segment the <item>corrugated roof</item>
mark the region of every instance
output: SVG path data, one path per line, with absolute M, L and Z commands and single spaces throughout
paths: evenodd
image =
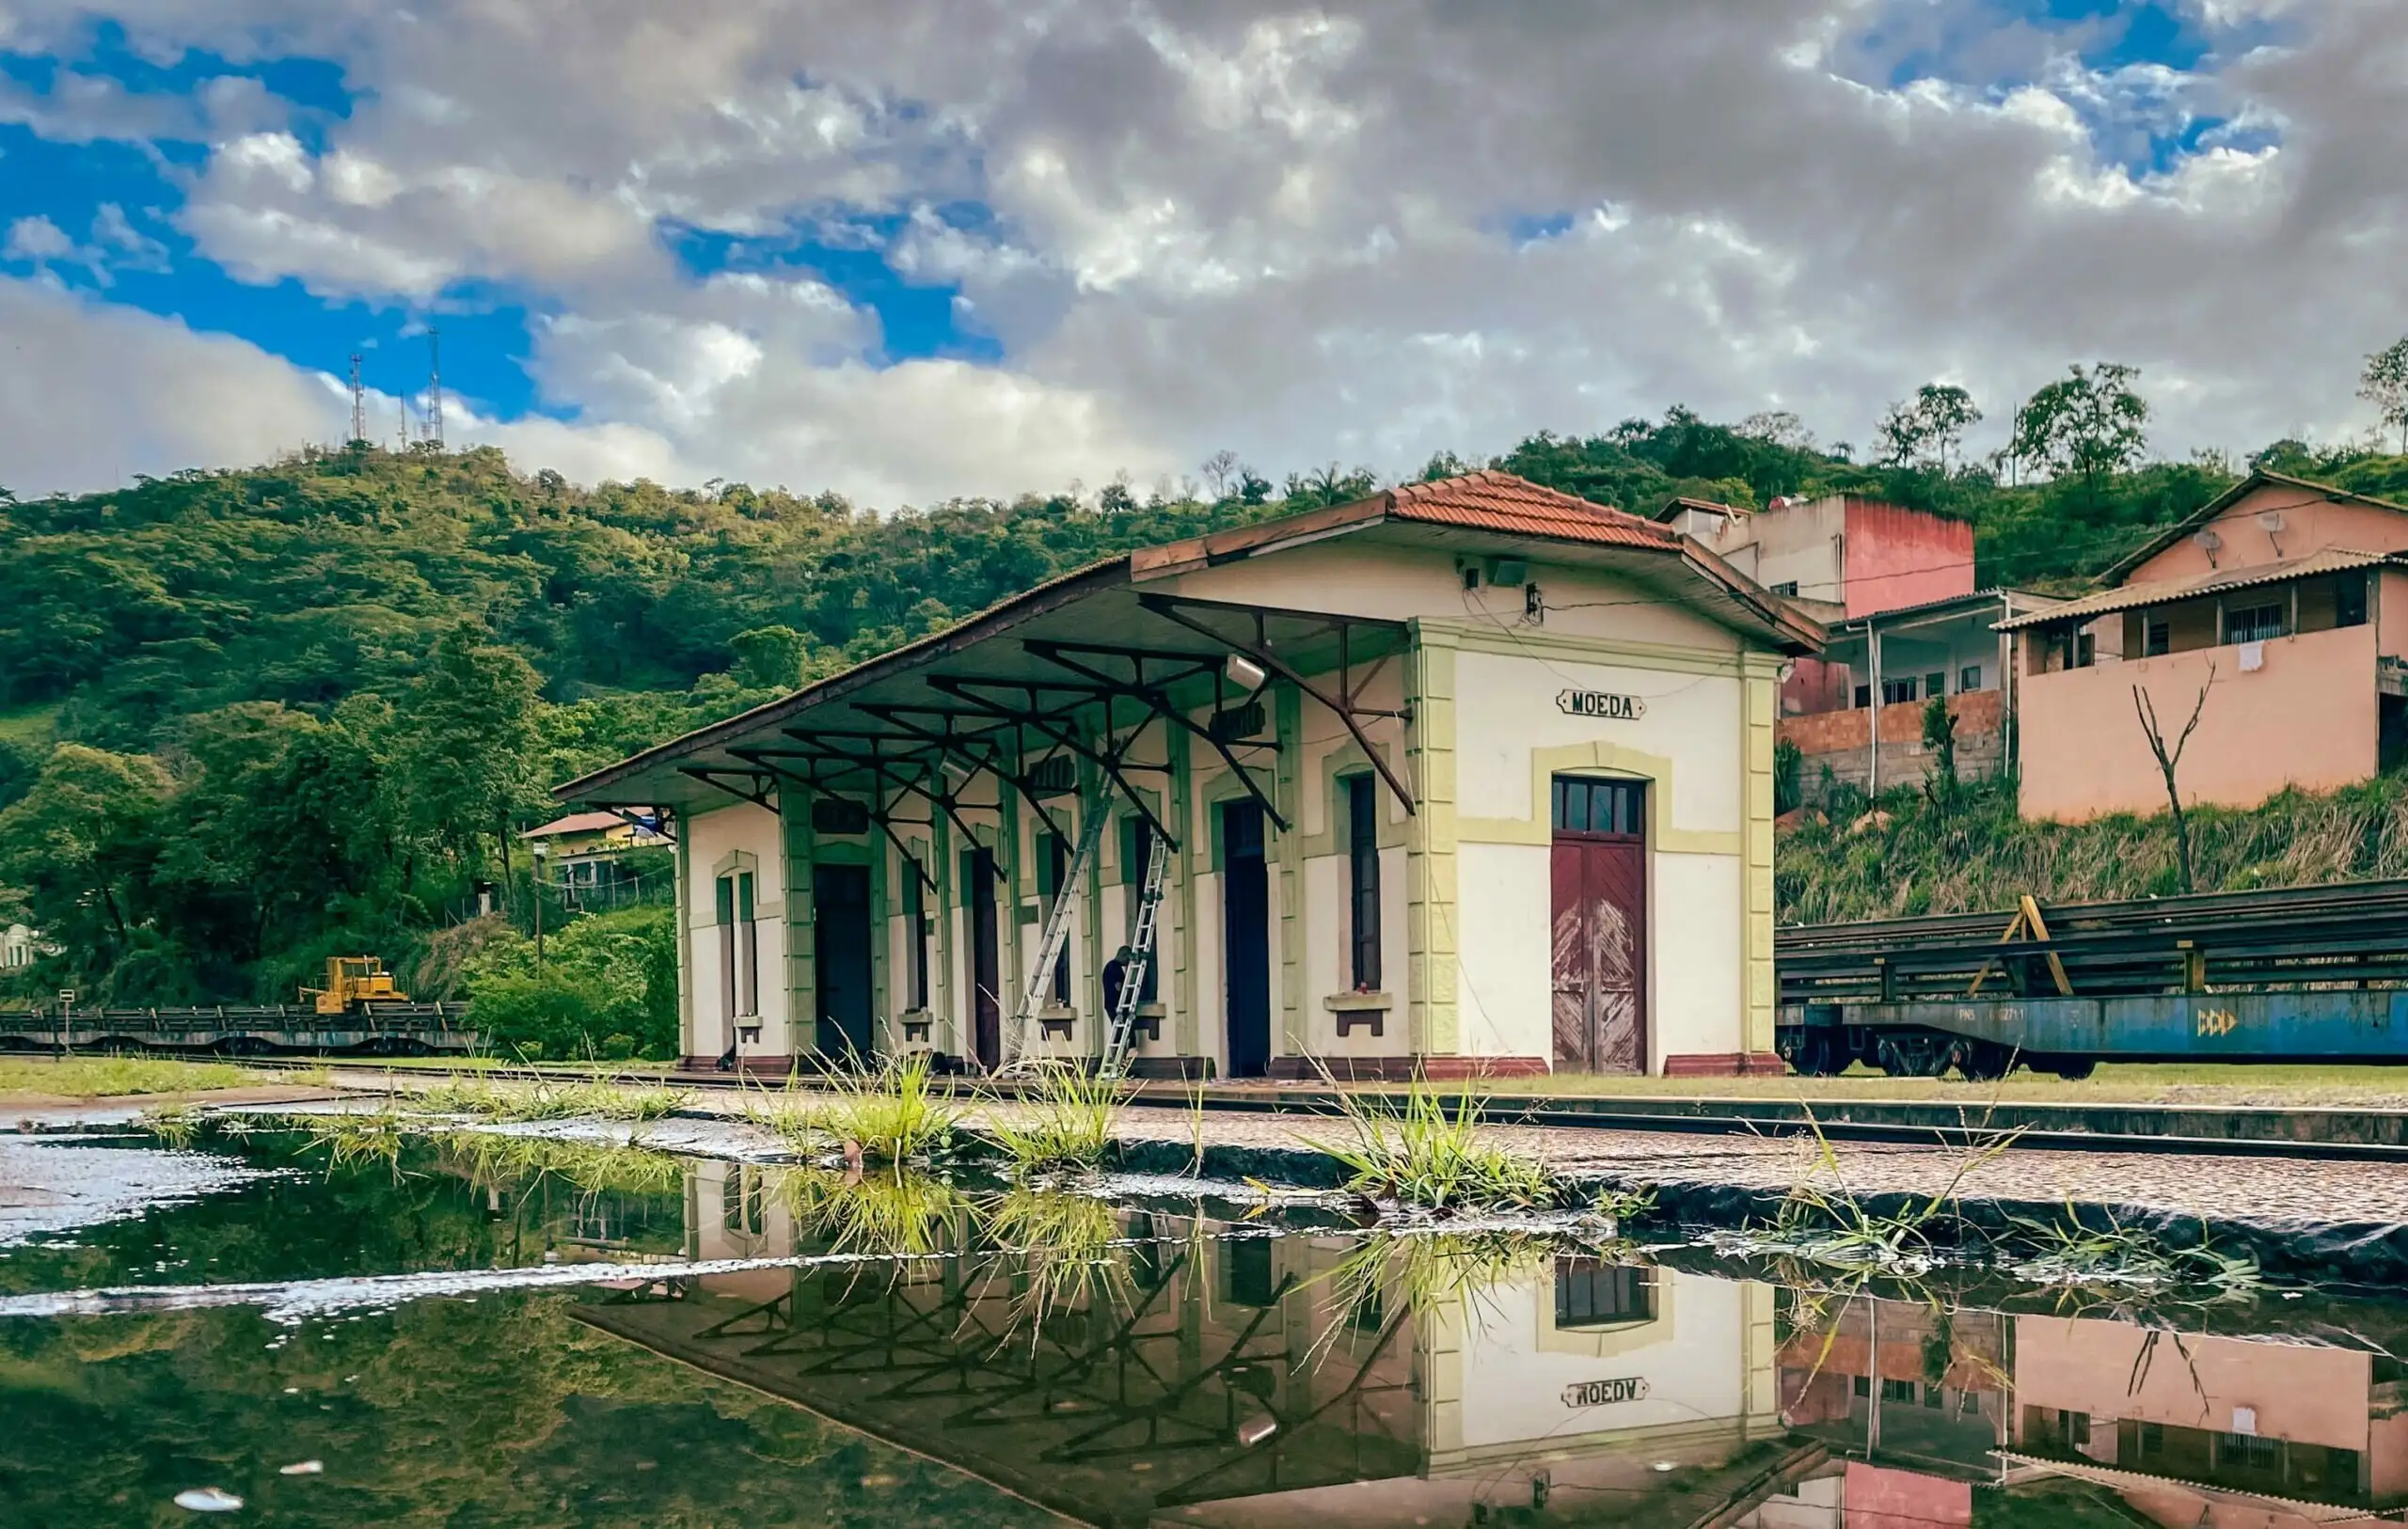
M 2184 578 L 2126 585 L 1995 623 L 1996 630 L 2008 631 L 2067 621 L 2085 621 L 2120 611 L 2176 603 L 2226 591 L 2378 565 L 2392 560 L 2389 554 L 2330 548 L 2294 559 L 2208 573 Z
M 1588 543 L 1675 551 L 1683 544 L 1679 533 L 1626 512 L 1591 502 L 1499 471 L 1484 470 L 1453 478 L 1399 487 L 1388 494 L 1388 513 L 1393 519 Z
M 1941 613 L 1955 607 L 1972 607 L 1981 604 L 2003 602 L 2011 598 L 2049 602 L 2052 605 L 2063 604 L 2064 597 L 2007 587 L 1993 586 L 1970 592 L 1878 611 L 1870 616 L 1862 616 L 1829 623 L 1834 627 L 1861 628 L 1873 620 L 1887 623 L 1894 619 Z

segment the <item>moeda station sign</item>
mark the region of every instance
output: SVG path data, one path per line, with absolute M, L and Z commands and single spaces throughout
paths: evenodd
M 1567 715 L 1617 720 L 1638 720 L 1645 715 L 1646 705 L 1642 698 L 1603 691 L 1565 689 L 1556 697 L 1558 707 Z
M 1650 1393 L 1649 1383 L 1645 1378 L 1622 1378 L 1574 1383 L 1566 1387 L 1560 1395 L 1566 1409 L 1577 1410 L 1643 1400 Z

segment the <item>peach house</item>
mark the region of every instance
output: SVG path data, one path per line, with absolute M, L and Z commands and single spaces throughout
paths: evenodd
M 2026 817 L 2075 822 L 2115 812 L 2162 812 L 2166 790 L 2137 708 L 2145 696 L 2170 748 L 2196 709 L 2198 723 L 2181 756 L 2178 779 L 2186 804 L 2251 806 L 2289 786 L 2321 791 L 2366 779 L 2400 757 L 2408 724 L 2408 507 L 2277 474 L 2258 471 L 2107 571 L 2110 587 L 2084 598 L 2001 621 L 1997 628 L 2014 638 L 2020 722 L 2020 808 Z

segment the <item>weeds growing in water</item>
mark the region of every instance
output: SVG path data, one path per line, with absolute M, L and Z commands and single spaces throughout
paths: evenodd
M 807 1112 L 808 1123 L 840 1141 L 856 1145 L 865 1159 L 888 1163 L 923 1159 L 946 1147 L 959 1122 L 959 1112 L 937 1093 L 927 1057 L 916 1055 L 860 1075 L 832 1075 L 827 1081 L 834 1099 Z
M 1967 1175 L 2007 1151 L 2020 1132 L 2004 1132 L 1983 1137 L 1962 1149 L 1948 1182 L 1931 1196 L 1912 1198 L 1893 1212 L 1875 1212 L 1850 1186 L 1833 1146 L 1810 1111 L 1806 1117 L 1813 1145 L 1810 1165 L 1793 1185 L 1774 1221 L 1713 1239 L 1724 1252 L 1767 1254 L 1837 1269 L 1914 1274 L 1936 1264 L 1941 1253 L 1931 1235 L 1944 1220 L 1955 1215 L 1958 1189 Z
M 1307 1143 L 1338 1159 L 1351 1174 L 1346 1189 L 1366 1197 L 1438 1210 L 1542 1207 L 1555 1204 L 1558 1185 L 1542 1165 L 1489 1143 L 1478 1120 L 1481 1103 L 1465 1094 L 1451 1111 L 1425 1081 L 1417 1079 L 1402 1102 L 1338 1091 L 1337 1097 L 1350 1138 L 1334 1143 L 1307 1138 Z
M 154 1108 L 145 1112 L 137 1122 L 142 1128 L 156 1136 L 166 1145 L 179 1149 L 188 1146 L 198 1134 L 205 1118 L 199 1110 L 188 1104 L 171 1104 Z
M 523 1195 L 546 1178 L 560 1180 L 585 1196 L 611 1192 L 644 1195 L 674 1193 L 682 1188 L 687 1165 L 676 1156 L 641 1147 L 465 1130 L 451 1133 L 442 1140 L 467 1170 L 471 1183 L 480 1188 L 511 1189 Z
M 1120 1207 L 1099 1197 L 1020 1188 L 1012 1190 L 988 1207 L 983 1218 L 984 1233 L 1020 1260 L 1022 1286 L 1014 1305 L 1019 1316 L 1032 1323 L 1032 1333 L 1048 1317 L 1077 1309 L 1119 1310 L 1128 1307 L 1134 1283 L 1127 1264 Z
M 786 1170 L 773 1180 L 781 1202 L 804 1236 L 828 1236 L 835 1250 L 904 1258 L 929 1256 L 955 1245 L 967 1222 L 968 1199 L 958 1188 L 937 1176 L 898 1167 L 852 1175 L 809 1167 Z
M 406 1134 L 403 1118 L 389 1101 L 374 1111 L 358 1111 L 294 1116 L 293 1121 L 307 1136 L 301 1149 L 322 1148 L 326 1150 L 328 1177 L 338 1169 L 352 1169 L 376 1162 L 386 1163 L 398 1178 L 399 1159 Z
M 691 1092 L 655 1085 L 627 1085 L 600 1080 L 564 1081 L 544 1079 L 525 1086 L 515 1086 L 482 1078 L 452 1076 L 417 1094 L 416 1103 L 434 1110 L 498 1122 L 540 1122 L 580 1118 L 642 1123 L 667 1117 L 692 1100 Z
M 2135 1285 L 2176 1286 L 2205 1290 L 2217 1297 L 2245 1293 L 2260 1286 L 2262 1275 L 2254 1257 L 2219 1252 L 2204 1236 L 2196 1246 L 2174 1247 L 2144 1230 L 2128 1227 L 2110 1210 L 2103 1211 L 2106 1226 L 2085 1225 L 2080 1213 L 2067 1202 L 2063 1220 L 2045 1222 L 2011 1217 L 2012 1224 L 2030 1240 L 2033 1252 L 2009 1267 L 2016 1277 L 2073 1289 Z
M 1035 1088 L 990 1124 L 987 1131 L 1022 1174 L 1054 1171 L 1087 1171 L 1101 1165 L 1114 1142 L 1115 1127 L 1127 1092 L 1117 1081 L 1074 1068 L 1057 1067 L 1039 1073 Z

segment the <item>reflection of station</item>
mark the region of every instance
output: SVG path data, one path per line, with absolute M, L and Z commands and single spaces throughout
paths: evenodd
M 2149 1329 L 2115 1320 L 2003 1315 L 1857 1297 L 1813 1322 L 1794 1322 L 1778 1358 L 1782 1422 L 1830 1445 L 1834 1460 L 1737 1522 L 1737 1529 L 1904 1529 L 1974 1522 L 1974 1487 L 2027 1487 L 2054 1478 L 2092 1486 L 2130 1511 L 2118 1521 L 2190 1529 L 2267 1529 L 2357 1521 L 2408 1501 L 2408 1390 L 2400 1363 L 2354 1349 Z
M 922 1048 L 983 1067 L 1023 1054 L 1093 1059 L 1106 1050 L 1104 966 L 1134 935 L 1158 844 L 1164 872 L 1154 958 L 1132 1013 L 1135 1072 L 1301 1075 L 1316 1056 L 1360 1074 L 1592 1069 L 1726 1072 L 1772 1062 L 1772 749 L 1776 691 L 1785 656 L 1813 651 L 1820 629 L 1680 532 L 1496 473 L 1481 473 L 1115 557 L 1064 575 L 936 635 L 561 788 L 563 800 L 594 808 L 666 809 L 676 824 L 684 1051 L 758 1065 Z M 1057 907 L 1066 932 L 1058 965 L 1039 959 Z
M 578 1309 L 594 1325 L 976 1475 L 1003 1489 L 1096 1524 L 1371 1525 L 1520 1521 L 1538 1504 L 1547 1521 L 1619 1521 L 1618 1505 L 1681 1506 L 1677 1523 L 1734 1496 L 1782 1458 L 1773 1385 L 1770 1288 L 1567 1255 L 1526 1261 L 1464 1290 L 1468 1266 L 1424 1259 L 1400 1238 L 1375 1278 L 1363 1279 L 1354 1236 L 1270 1235 L 1094 1202 L 1113 1235 L 1143 1242 L 1121 1252 L 1128 1281 L 1114 1298 L 1076 1297 L 1036 1316 L 1045 1286 L 1024 1260 L 993 1253 L 964 1221 L 942 1227 L 937 1256 L 895 1266 L 781 1269 L 701 1277 L 670 1300 L 631 1296 Z M 690 1253 L 706 1259 L 822 1251 L 827 1234 L 797 1235 L 791 1180 L 730 1164 L 703 1164 L 689 1186 Z

